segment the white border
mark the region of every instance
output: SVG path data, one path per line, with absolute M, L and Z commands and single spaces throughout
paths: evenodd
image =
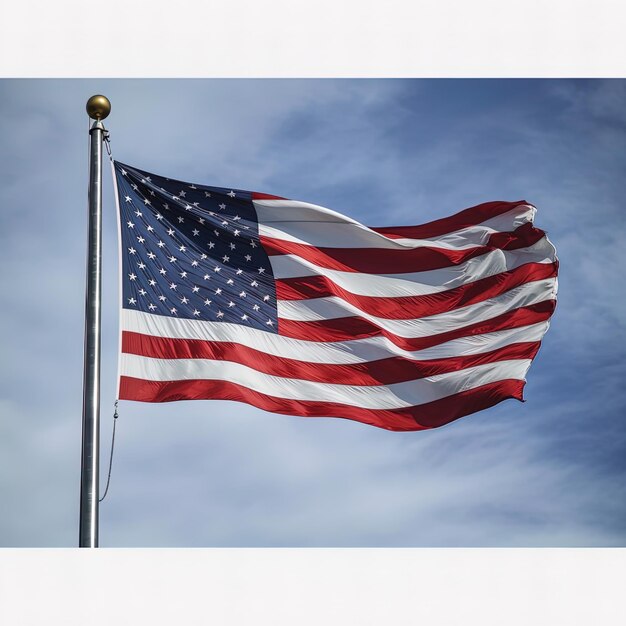
M 456 0 L 372 0 L 318 0 L 314 3 L 301 0 L 230 0 L 226 2 L 195 0 L 172 4 L 169 0 L 114 0 L 91 6 L 68 0 L 44 3 L 39 0 L 23 0 L 5 5 L 0 23 L 0 75 L 16 77 L 180 77 L 334 77 L 618 77 L 626 75 L 626 39 L 623 35 L 626 5 L 619 0 L 474 0 L 465 4 Z
M 626 550 L 588 549 L 567 550 L 549 549 L 308 549 L 217 549 L 33 550 L 5 549 L 0 560 L 0 586 L 2 590 L 0 617 L 6 625 L 37 626 L 44 624 L 104 626 L 134 624 L 232 625 L 313 626 L 377 626 L 387 624 L 395 626 L 449 626 L 478 624 L 485 626 L 565 625 L 570 626 L 621 626 L 626 620 L 626 604 L 623 600 L 623 575 L 626 569 Z

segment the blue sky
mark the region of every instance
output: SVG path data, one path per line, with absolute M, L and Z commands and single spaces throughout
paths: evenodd
M 342 419 L 307 419 L 269 414 L 243 404 L 211 401 L 149 405 L 121 402 L 111 489 L 101 508 L 101 546 L 624 546 L 626 542 L 626 430 L 624 280 L 621 255 L 625 233 L 623 181 L 626 163 L 626 81 L 622 80 L 48 80 L 1 80 L 0 220 L 3 302 L 0 312 L 3 353 L 0 398 L 0 546 L 73 546 L 77 543 L 80 455 L 88 126 L 84 105 L 90 95 L 101 92 L 110 97 L 114 109 L 106 121 L 116 159 L 179 180 L 272 193 L 324 205 L 371 225 L 417 224 L 487 201 L 527 199 L 538 207 L 537 225 L 548 232 L 560 258 L 559 303 L 542 348 L 529 372 L 525 404 L 511 400 L 437 430 L 395 434 Z M 102 474 L 106 476 L 115 389 L 117 337 L 117 250 L 111 175 L 105 167 L 102 401 Z

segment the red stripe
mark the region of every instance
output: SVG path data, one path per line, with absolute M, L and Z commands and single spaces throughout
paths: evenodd
M 431 270 L 460 264 L 495 249 L 512 250 L 523 248 L 533 245 L 544 236 L 544 232 L 527 223 L 510 233 L 493 233 L 486 245 L 460 250 L 451 250 L 434 247 L 423 247 L 403 249 L 365 248 L 338 248 L 316 247 L 261 235 L 261 243 L 269 256 L 294 254 L 323 268 L 352 272 L 380 274 L 392 274 Z
M 446 424 L 466 415 L 492 406 L 508 398 L 523 399 L 524 381 L 511 379 L 488 384 L 422 405 L 394 410 L 373 410 L 335 403 L 291 400 L 269 396 L 229 382 L 209 380 L 200 380 L 157 382 L 122 376 L 120 380 L 120 399 L 148 402 L 165 402 L 183 400 L 216 399 L 244 402 L 270 412 L 307 417 L 330 417 L 350 419 L 393 431 L 411 431 L 432 428 Z
M 281 200 L 285 200 L 285 198 L 278 196 L 257 192 L 252 192 L 252 200 L 259 200 L 268 199 L 272 200 L 274 199 Z
M 353 294 L 335 283 L 327 276 L 321 275 L 276 280 L 277 298 L 280 300 L 302 300 L 336 296 L 357 307 L 365 313 L 387 319 L 412 319 L 441 313 L 489 299 L 502 294 L 525 283 L 546 279 L 557 275 L 557 264 L 528 263 L 512 270 L 478 280 L 446 291 L 419 296 L 385 297 L 373 297 Z
M 547 300 L 530 306 L 518 308 L 487 320 L 455 329 L 447 332 L 418 338 L 407 338 L 398 336 L 377 326 L 369 320 L 357 317 L 351 317 L 314 321 L 297 321 L 279 318 L 279 333 L 283 336 L 311 341 L 327 342 L 332 341 L 343 341 L 375 336 L 385 336 L 396 345 L 407 350 L 418 350 L 434 346 L 457 338 L 476 335 L 533 324 L 549 319 L 555 308 L 556 300 Z
M 345 364 L 314 363 L 270 355 L 240 344 L 199 340 L 171 339 L 124 331 L 122 335 L 122 352 L 158 359 L 206 359 L 235 362 L 272 376 L 334 384 L 340 380 L 342 384 L 359 386 L 370 385 L 387 385 L 460 370 L 497 361 L 535 358 L 541 342 L 530 342 L 514 343 L 492 351 L 479 354 L 420 361 L 415 361 L 400 357 L 392 357 L 363 363 Z
M 496 201 L 482 204 L 466 209 L 454 215 L 416 226 L 384 227 L 370 228 L 373 230 L 390 238 L 405 238 L 422 239 L 440 236 L 464 228 L 479 224 L 487 220 L 507 212 L 520 205 L 529 204 L 524 200 L 514 202 Z

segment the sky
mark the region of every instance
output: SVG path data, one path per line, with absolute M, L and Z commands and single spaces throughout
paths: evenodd
M 554 242 L 560 262 L 558 306 L 541 349 L 530 370 L 523 403 L 511 400 L 429 432 L 393 433 L 343 419 L 294 417 L 272 414 L 235 402 L 202 401 L 155 404 L 120 402 L 110 491 L 100 508 L 100 545 L 104 547 L 296 547 L 626 546 L 626 331 L 622 244 L 626 235 L 623 182 L 626 171 L 626 80 L 326 79 L 135 80 L 0 79 L 0 257 L 2 264 L 0 415 L 0 546 L 76 546 L 78 538 L 88 157 L 87 98 L 102 92 L 113 102 L 107 126 L 114 158 L 144 170 L 190 182 L 264 192 L 323 205 L 372 226 L 420 224 L 486 201 L 526 199 L 538 208 L 536 223 Z M 106 479 L 116 385 L 118 322 L 116 223 L 111 173 L 104 163 L 101 485 Z

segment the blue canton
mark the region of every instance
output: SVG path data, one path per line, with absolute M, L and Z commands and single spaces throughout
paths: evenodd
M 158 176 L 115 161 L 120 210 L 123 308 L 169 317 L 239 324 L 276 333 L 278 324 L 275 283 L 268 256 L 260 243 L 257 217 L 250 192 L 192 184 Z

